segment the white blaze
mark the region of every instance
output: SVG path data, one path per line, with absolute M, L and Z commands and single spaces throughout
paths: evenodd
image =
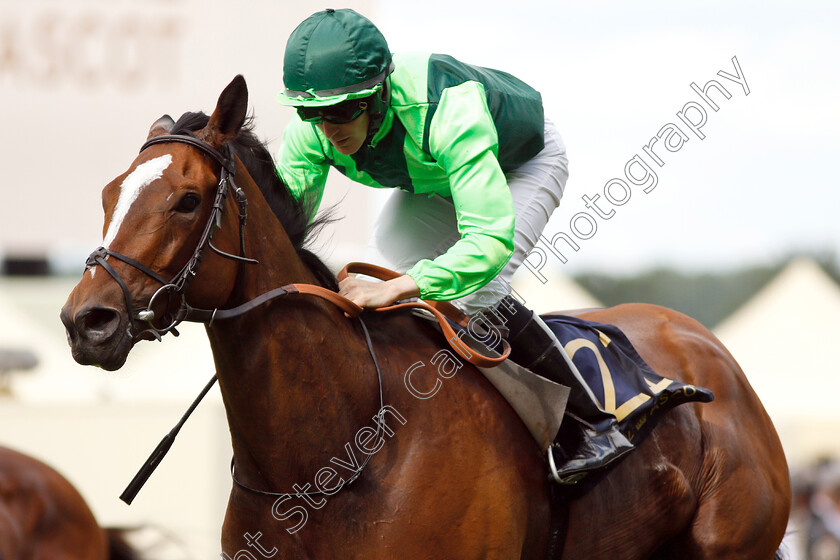
M 145 162 L 136 167 L 134 171 L 126 177 L 121 186 L 120 194 L 107 232 L 102 245 L 107 249 L 117 235 L 124 219 L 133 203 L 139 195 L 142 189 L 157 179 L 161 178 L 164 172 L 172 162 L 172 156 L 167 154 Z
M 102 244 L 105 248 L 109 248 L 110 243 L 115 239 L 120 229 L 121 225 L 131 206 L 138 197 L 142 189 L 157 179 L 161 178 L 164 172 L 172 162 L 172 155 L 166 154 L 138 165 L 133 172 L 126 177 L 121 185 L 119 197 L 113 212 L 112 218 Z M 91 276 L 94 276 L 94 268 L 91 268 Z

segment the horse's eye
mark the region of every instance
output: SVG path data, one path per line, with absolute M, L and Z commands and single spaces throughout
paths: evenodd
M 200 197 L 195 193 L 190 192 L 184 195 L 178 203 L 174 210 L 181 213 L 189 213 L 194 211 L 198 206 L 200 202 Z

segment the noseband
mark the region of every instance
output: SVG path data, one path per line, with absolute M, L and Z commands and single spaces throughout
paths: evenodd
M 160 341 L 161 336 L 171 330 L 176 337 L 178 333 L 174 327 L 186 318 L 188 306 L 185 300 L 185 293 L 201 262 L 205 248 L 209 248 L 220 256 L 240 262 L 254 264 L 259 261 L 245 257 L 245 225 L 247 217 L 247 199 L 243 190 L 236 185 L 233 178 L 235 174 L 235 164 L 232 149 L 227 145 L 224 154 L 211 145 L 191 135 L 161 135 L 147 140 L 140 149 L 141 153 L 151 145 L 166 143 L 180 143 L 192 146 L 218 163 L 221 168 L 220 177 L 211 211 L 195 250 L 185 266 L 169 281 L 148 267 L 131 258 L 104 247 L 97 248 L 86 260 L 86 270 L 99 265 L 117 282 L 123 293 L 130 322 L 129 333 L 134 339 L 148 332 Z M 161 286 L 151 297 L 145 309 L 136 312 L 127 286 L 121 277 L 107 261 L 108 257 L 112 257 L 125 263 L 157 281 Z M 212 239 L 214 232 L 220 228 L 224 204 L 229 190 L 233 191 L 234 197 L 239 209 L 240 255 L 234 255 L 220 250 L 213 246 Z M 181 300 L 179 309 L 173 314 L 169 313 L 165 317 L 169 324 L 161 329 L 154 325 L 155 313 L 152 309 L 156 299 L 164 293 L 179 295 Z M 148 328 L 135 335 L 131 332 L 135 325 L 135 320 L 147 322 Z

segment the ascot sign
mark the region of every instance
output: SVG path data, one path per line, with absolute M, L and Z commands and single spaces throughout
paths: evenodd
M 97 2 L 88 10 L 78 4 L 71 6 L 56 2 L 40 3 L 28 6 L 26 11 L 4 6 L 0 26 L 0 84 L 40 88 L 68 86 L 92 89 L 108 86 L 127 91 L 152 87 L 161 90 L 179 73 L 178 63 L 183 46 L 183 31 L 181 23 L 185 15 L 177 8 L 186 6 L 183 2 L 174 1 L 169 4 L 148 1 L 129 4 Z

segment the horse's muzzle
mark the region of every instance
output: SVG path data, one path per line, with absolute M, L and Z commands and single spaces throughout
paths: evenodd
M 74 360 L 83 365 L 96 365 L 110 371 L 118 369 L 123 365 L 133 344 L 128 328 L 128 322 L 118 310 L 102 306 L 87 306 L 74 311 L 71 306 L 65 305 L 60 314 L 61 320 L 65 327 L 68 340 Z

